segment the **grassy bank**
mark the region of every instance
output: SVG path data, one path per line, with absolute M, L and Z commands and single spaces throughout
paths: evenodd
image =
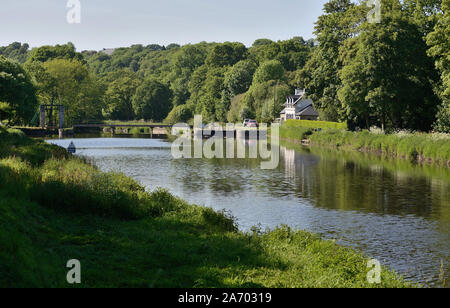
M 163 190 L 148 193 L 135 181 L 121 174 L 105 173 L 79 159 L 70 157 L 60 148 L 31 140 L 16 132 L 7 132 L 0 128 L 0 269 L 0 287 L 68 287 L 65 278 L 67 273 L 66 264 L 69 259 L 80 259 L 82 268 L 82 287 L 375 287 L 406 287 L 411 286 L 386 268 L 382 272 L 382 285 L 369 285 L 367 281 L 367 259 L 362 255 L 306 232 L 291 230 L 287 227 L 281 227 L 271 232 L 254 231 L 247 234 L 238 231 L 234 221 L 224 213 L 219 213 L 207 208 L 191 205 Z
M 390 156 L 375 155 L 371 153 L 352 150 L 340 149 L 339 151 L 337 148 L 321 146 L 307 146 L 294 142 L 286 141 L 282 141 L 281 146 L 297 151 L 299 153 L 313 154 L 330 160 L 334 160 L 338 159 L 343 162 L 353 162 L 365 168 L 381 168 L 385 170 L 403 175 L 413 176 L 422 175 L 426 177 L 440 181 L 445 181 L 450 183 L 450 174 L 447 169 L 435 164 L 417 164 L 404 159 L 400 159 Z
M 426 163 L 433 163 L 450 167 L 450 136 L 444 134 L 404 133 L 389 134 L 377 133 L 367 131 L 357 132 L 351 132 L 344 129 L 326 128 L 319 131 L 315 128 L 307 127 L 299 121 L 289 121 L 282 125 L 280 131 L 280 137 L 287 140 L 296 141 L 309 140 L 311 144 L 338 148 L 342 148 L 364 152 L 370 152 L 383 155 Z

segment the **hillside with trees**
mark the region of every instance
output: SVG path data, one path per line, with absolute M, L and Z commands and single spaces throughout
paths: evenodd
M 306 40 L 301 37 L 275 42 L 268 39 L 257 39 L 250 48 L 238 42 L 160 45 L 136 45 L 126 48 L 117 48 L 111 53 L 91 51 L 78 52 L 72 43 L 30 49 L 28 45 L 15 42 L 0 49 L 1 116 L 23 124 L 29 123 L 36 112 L 38 103 L 53 103 L 66 105 L 68 114 L 66 124 L 91 120 L 145 120 L 172 123 L 188 121 L 196 114 L 201 114 L 205 121 L 238 122 L 247 117 L 268 123 L 278 117 L 287 95 L 292 94 L 295 88 L 305 88 L 319 111 L 321 120 L 334 121 L 346 121 L 351 129 L 377 126 L 387 130 L 400 129 L 449 132 L 450 113 L 449 100 L 450 95 L 449 70 L 449 0 L 382 0 L 381 23 L 370 23 L 367 19 L 370 8 L 364 3 L 355 3 L 348 0 L 329 0 L 315 25 L 315 39 Z M 27 89 L 23 94 L 35 97 L 22 106 L 23 98 L 19 98 L 21 89 Z M 12 80 L 22 84 L 16 87 L 4 86 Z M 11 113 L 18 105 L 22 111 Z

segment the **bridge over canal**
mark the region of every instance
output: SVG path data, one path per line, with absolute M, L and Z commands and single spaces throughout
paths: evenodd
M 73 124 L 72 129 L 73 133 L 87 132 L 88 131 L 103 129 L 103 130 L 107 129 L 111 129 L 111 133 L 115 133 L 119 129 L 123 129 L 127 134 L 129 129 L 137 128 L 142 129 L 147 129 L 150 131 L 148 133 L 152 138 L 154 134 L 158 136 L 161 135 L 166 135 L 171 129 L 174 125 L 158 124 L 117 124 L 99 123 L 97 124 Z
M 84 132 L 91 129 L 100 129 L 111 128 L 113 134 L 116 129 L 143 128 L 147 128 L 151 131 L 149 133 L 151 137 L 156 136 L 165 135 L 171 131 L 174 125 L 160 124 L 115 124 L 101 123 L 99 124 L 79 124 L 73 125 L 73 129 L 72 129 L 74 133 Z M 201 138 L 209 138 L 217 135 L 218 131 L 222 133 L 221 136 L 225 137 L 229 137 L 230 133 L 235 138 L 239 138 L 250 139 L 267 136 L 267 131 L 259 131 L 258 129 L 246 128 L 239 128 L 235 130 L 228 131 L 221 128 L 219 129 L 213 129 L 207 132 L 205 131 L 199 133 Z M 192 130 L 195 127 L 191 125 L 189 126 Z

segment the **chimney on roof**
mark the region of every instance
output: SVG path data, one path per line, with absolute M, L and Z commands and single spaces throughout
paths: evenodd
M 305 94 L 305 89 L 296 89 L 295 91 L 295 95 L 302 96 Z

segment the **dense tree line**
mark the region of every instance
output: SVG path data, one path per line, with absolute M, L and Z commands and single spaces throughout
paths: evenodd
M 36 96 L 36 90 L 28 73 L 18 63 L 8 60 L 2 56 L 0 56 L 0 120 L 9 119 L 14 124 L 25 124 L 26 121 L 32 118 L 38 103 Z
M 4 47 L 0 47 L 0 55 L 4 56 L 6 58 L 12 59 L 20 63 L 24 63 L 26 60 L 28 56 L 29 50 L 29 45 L 25 43 L 26 44 L 22 44 L 19 42 L 14 42 L 9 45 Z
M 2 58 L 0 70 L 20 75 L 24 82 L 21 87 L 7 88 L 6 80 L 0 80 L 2 86 L 0 116 L 10 115 L 23 99 L 6 93 L 26 88 L 28 95 L 35 95 L 36 100 L 29 100 L 28 108 L 35 108 L 26 115 L 21 111 L 14 115 L 15 121 L 27 122 L 36 109 L 37 102 L 64 104 L 67 108 L 67 124 L 88 120 L 149 120 L 173 123 L 191 120 L 194 114 L 202 114 L 206 121 L 238 122 L 247 117 L 270 122 L 279 115 L 286 97 L 299 87 L 306 88 L 323 120 L 348 122 L 350 127 L 368 128 L 375 125 L 386 129 L 401 128 L 449 132 L 450 113 L 449 36 L 450 31 L 449 0 L 382 0 L 381 23 L 369 23 L 367 17 L 370 9 L 365 2 L 355 3 L 349 0 L 330 0 L 324 7 L 324 11 L 315 24 L 316 41 L 295 37 L 289 40 L 275 42 L 268 39 L 259 39 L 249 48 L 238 42 L 212 43 L 203 42 L 193 45 L 134 45 L 128 48 L 118 48 L 113 51 L 91 51 L 77 52 L 73 44 L 40 47 L 30 50 L 27 44 L 16 43 L 0 48 L 0 54 L 9 59 Z
M 430 130 L 434 124 L 448 121 L 441 89 L 446 78 L 439 78 L 439 64 L 449 50 L 448 42 L 449 24 L 445 24 L 446 6 L 449 0 L 404 0 L 381 0 L 381 23 L 369 23 L 367 19 L 369 8 L 364 3 L 356 4 L 348 0 L 331 0 L 325 5 L 324 12 L 316 24 L 316 34 L 319 44 L 312 56 L 298 76 L 298 82 L 306 87 L 321 113 L 322 119 L 348 121 L 351 127 L 362 127 L 405 128 L 419 130 Z M 435 124 L 435 129 L 446 131 L 445 125 Z M 433 32 L 441 31 L 441 35 Z M 438 61 L 437 66 L 432 63 Z
M 437 92 L 440 97 L 442 102 L 437 115 L 437 120 L 434 126 L 435 130 L 450 133 L 450 0 L 442 0 L 442 7 L 432 30 L 427 36 L 427 42 L 430 47 L 428 54 L 434 59 L 436 68 L 440 75 L 440 81 L 437 85 Z

